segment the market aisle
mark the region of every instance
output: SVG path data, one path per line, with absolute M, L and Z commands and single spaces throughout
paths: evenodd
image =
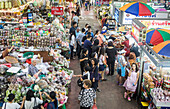
M 134 109 L 138 109 L 138 106 L 135 100 L 133 99 L 132 98 L 132 102 L 129 102 L 123 98 L 124 88 L 117 85 L 116 82 L 116 76 L 111 76 L 113 77 L 107 77 L 108 81 L 99 83 L 99 87 L 101 90 L 101 92 L 97 92 L 97 103 L 98 109 Z M 71 91 L 69 95 L 69 99 L 67 105 L 67 109 L 79 109 L 79 104 L 77 103 L 77 99 L 80 89 L 77 85 L 77 82 L 78 78 L 73 78 L 72 80 L 71 87 Z M 80 27 L 82 28 L 87 23 L 91 25 L 92 27 L 93 32 L 95 32 L 96 29 L 100 29 L 100 27 L 98 22 L 93 11 L 91 10 L 90 12 L 82 10 L 82 17 L 80 20 Z M 74 60 L 71 60 L 70 68 L 73 69 L 75 74 L 80 74 L 80 70 L 79 61 L 78 59 Z

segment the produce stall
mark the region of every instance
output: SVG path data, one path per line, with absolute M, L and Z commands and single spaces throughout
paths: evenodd
M 27 62 L 27 58 L 29 58 L 23 55 L 29 52 L 24 53 L 24 54 L 19 52 L 15 51 L 9 55 L 13 58 L 7 59 L 10 56 L 6 56 L 5 59 L 1 59 L 0 62 L 1 62 L 0 67 L 1 88 L 0 97 L 1 102 L 7 102 L 7 96 L 11 93 L 15 94 L 16 95 L 15 102 L 20 103 L 28 90 L 31 89 L 36 92 L 36 96 L 39 97 L 38 91 L 41 90 L 42 92 L 46 92 L 48 93 L 52 91 L 56 92 L 59 103 L 59 107 L 60 107 L 67 102 L 68 96 L 67 98 L 69 88 L 69 84 L 70 84 L 73 73 L 73 71 L 68 69 L 69 67 L 69 61 L 65 57 L 60 54 L 62 50 L 58 50 L 55 52 L 51 48 L 50 54 L 54 59 L 49 62 L 44 62 L 40 54 L 36 55 L 32 52 L 32 60 L 36 60 L 37 64 L 36 66 L 37 68 L 42 70 L 41 75 L 38 76 L 36 73 L 32 78 L 28 73 L 28 69 L 29 65 Z M 46 99 L 45 95 L 41 95 L 43 96 L 43 100 L 47 100 Z M 16 62 L 13 61 L 15 60 Z
M 57 16 L 51 17 L 52 15 L 46 16 L 52 13 L 47 13 L 49 9 L 49 1 L 47 0 L 45 4 L 40 0 L 36 1 L 29 1 L 24 4 L 22 4 L 17 7 L 12 7 L 11 9 L 1 10 L 0 11 L 4 14 L 0 14 L 0 19 L 1 19 L 0 23 L 2 27 L 0 30 L 0 73 L 0 104 L 7 102 L 7 96 L 11 93 L 16 94 L 15 102 L 20 104 L 27 91 L 30 89 L 35 92 L 36 97 L 39 97 L 38 91 L 47 92 L 55 91 L 57 95 L 59 107 L 65 106 L 66 101 L 67 103 L 68 96 L 67 96 L 71 86 L 70 85 L 73 72 L 72 70 L 69 70 L 69 65 L 70 61 L 69 56 L 69 50 L 68 35 L 63 27 L 62 20 Z M 42 72 L 38 75 L 36 74 L 31 77 L 28 73 L 29 64 L 31 64 L 31 60 L 35 60 L 37 64 L 36 67 L 39 71 L 41 68 Z M 7 49 L 5 48 L 14 46 L 13 50 L 4 58 L 1 56 L 3 52 Z M 48 100 L 45 95 L 42 95 L 44 100 Z M 50 20 L 47 18 L 50 17 Z M 45 13 L 47 14 L 41 14 Z

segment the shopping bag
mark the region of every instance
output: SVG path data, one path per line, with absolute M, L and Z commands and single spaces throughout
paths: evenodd
M 109 68 L 107 67 L 105 72 L 107 76 L 108 73 L 109 75 Z
M 97 107 L 95 103 L 92 108 L 93 109 L 97 109 Z

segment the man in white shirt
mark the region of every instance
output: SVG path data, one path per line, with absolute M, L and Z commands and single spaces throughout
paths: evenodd
M 77 13 L 75 13 L 75 16 L 73 18 L 73 22 L 76 22 L 77 23 L 77 27 L 79 23 L 79 16 L 78 18 Z

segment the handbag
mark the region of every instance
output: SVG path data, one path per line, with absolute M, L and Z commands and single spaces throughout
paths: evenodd
M 40 104 L 36 105 L 36 97 L 34 101 L 34 105 L 33 109 L 41 109 L 41 105 Z
M 83 81 L 80 80 L 82 79 L 78 79 L 77 81 L 77 85 L 80 87 L 84 86 L 83 85 Z
M 109 69 L 110 68 L 106 67 L 106 72 L 105 70 L 106 75 L 109 74 Z
M 97 109 L 96 103 L 95 105 L 94 103 L 92 109 Z

